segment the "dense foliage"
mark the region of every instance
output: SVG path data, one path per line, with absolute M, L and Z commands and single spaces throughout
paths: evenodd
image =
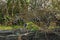
M 34 26 L 33 27 L 34 31 L 36 26 L 38 30 L 38 26 L 44 28 L 44 29 L 48 27 L 49 29 L 50 27 L 55 28 L 56 26 L 60 26 L 60 1 L 58 0 L 4 0 L 6 1 L 0 0 L 0 25 L 8 26 L 12 26 L 15 28 L 17 27 L 14 27 L 15 26 L 19 26 L 23 27 L 24 26 L 25 28 L 26 24 L 28 25 L 26 26 L 30 26 L 29 27 L 28 29 L 32 29 L 33 28 L 29 28 L 33 25 L 28 24 L 30 25 L 27 24 L 28 23 L 33 22 L 31 24 L 33 23 Z M 18 27 L 18 28 L 19 28 L 20 27 Z

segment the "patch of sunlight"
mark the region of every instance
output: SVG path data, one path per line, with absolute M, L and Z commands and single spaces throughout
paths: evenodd
M 29 0 L 25 0 L 29 3 L 31 1 Z
M 0 26 L 0 30 L 12 30 L 13 28 L 9 26 L 5 27 L 7 26 Z
M 48 29 L 51 30 L 55 29 L 56 27 L 57 26 L 53 27 L 55 26 L 49 26 Z
M 23 28 L 23 26 L 14 26 L 13 29 L 16 29 Z
M 27 29 L 32 31 L 39 30 L 39 27 L 32 22 L 28 22 L 27 25 L 26 29 L 27 27 Z

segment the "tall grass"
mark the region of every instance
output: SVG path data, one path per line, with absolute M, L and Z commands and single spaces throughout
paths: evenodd
M 0 20 L 4 19 L 4 23 L 2 20 L 3 23 L 0 23 L 6 25 L 10 24 L 11 25 L 13 23 L 10 23 L 16 19 L 16 16 L 24 18 L 23 17 L 22 15 L 26 13 L 27 15 L 28 8 L 28 4 L 26 0 L 6 0 L 6 2 L 4 1 L 5 2 L 1 1 L 0 5 L 1 5 L 0 8 L 0 15 L 4 15 L 3 16 L 2 18 L 2 16 L 0 17 L 1 19 Z M 1 3 L 2 3 L 3 4 L 1 4 Z

